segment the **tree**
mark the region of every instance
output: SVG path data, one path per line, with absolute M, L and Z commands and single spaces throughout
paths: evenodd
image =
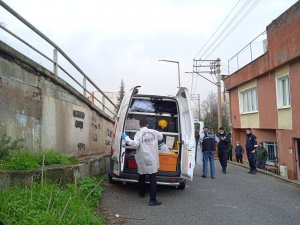
M 118 100 L 117 107 L 119 110 L 122 101 L 125 94 L 125 87 L 123 79 L 121 81 L 120 89 L 118 93 L 119 93 L 119 95 L 117 99 Z
M 202 108 L 201 106 L 202 117 L 204 120 L 204 124 L 209 127 L 210 127 L 211 131 L 216 132 L 218 131 L 218 118 L 217 103 L 218 105 L 217 98 L 217 94 L 214 92 L 210 92 L 205 100 L 202 101 Z M 229 132 L 230 131 L 228 118 L 227 111 L 224 109 L 226 108 L 222 106 L 222 110 L 221 108 L 222 114 L 222 125 L 225 129 L 225 130 Z

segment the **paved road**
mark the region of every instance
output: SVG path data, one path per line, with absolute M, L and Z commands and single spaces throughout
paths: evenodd
M 221 174 L 219 164 L 216 160 L 216 179 L 204 178 L 201 177 L 201 169 L 197 166 L 195 173 L 193 182 L 188 182 L 185 190 L 180 190 L 170 187 L 159 186 L 158 195 L 158 199 L 164 203 L 160 206 L 154 207 L 147 206 L 148 198 L 139 198 L 137 194 L 138 190 L 136 185 L 125 186 L 121 184 L 107 184 L 106 191 L 102 200 L 102 207 L 106 213 L 112 218 L 117 214 L 119 215 L 119 220 L 110 220 L 108 224 L 126 224 L 135 225 L 139 224 L 160 225 L 194 224 L 213 225 L 219 224 L 222 225 L 267 225 L 271 224 L 286 225 L 300 225 L 300 189 L 293 185 L 269 176 L 261 174 L 252 175 L 248 174 L 246 169 L 230 164 L 226 175 Z

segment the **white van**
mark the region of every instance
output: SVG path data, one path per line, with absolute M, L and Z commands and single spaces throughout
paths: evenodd
M 136 149 L 126 145 L 120 136 L 124 131 L 132 140 L 139 127 L 139 120 L 143 118 L 147 119 L 149 124 L 148 128 L 157 130 L 163 133 L 163 141 L 159 142 L 160 150 L 159 156 L 160 162 L 160 167 L 157 176 L 157 183 L 160 185 L 168 185 L 175 186 L 181 189 L 185 188 L 186 179 L 192 180 L 195 163 L 195 148 L 194 123 L 188 91 L 186 88 L 180 88 L 176 96 L 161 96 L 141 94 L 138 93 L 139 85 L 125 95 L 122 101 L 115 123 L 111 152 L 110 169 L 108 176 L 110 182 L 114 181 L 129 182 L 138 182 L 138 175 L 134 156 Z

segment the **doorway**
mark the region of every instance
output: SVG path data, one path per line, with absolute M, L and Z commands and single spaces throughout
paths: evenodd
M 300 139 L 295 139 L 296 155 L 297 170 L 298 180 L 300 180 Z

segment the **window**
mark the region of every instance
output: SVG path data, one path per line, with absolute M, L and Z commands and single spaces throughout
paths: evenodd
M 290 100 L 290 84 L 289 77 L 290 76 L 287 75 L 277 78 L 277 107 L 280 108 L 289 107 L 291 103 Z
M 252 88 L 245 90 L 241 92 L 240 93 L 240 108 L 242 113 L 255 112 L 257 112 L 258 109 L 257 98 L 256 88 Z
M 275 142 L 264 142 L 264 147 L 267 149 L 268 153 L 268 158 L 266 164 L 268 165 L 272 165 L 276 166 L 277 162 L 277 143 Z

